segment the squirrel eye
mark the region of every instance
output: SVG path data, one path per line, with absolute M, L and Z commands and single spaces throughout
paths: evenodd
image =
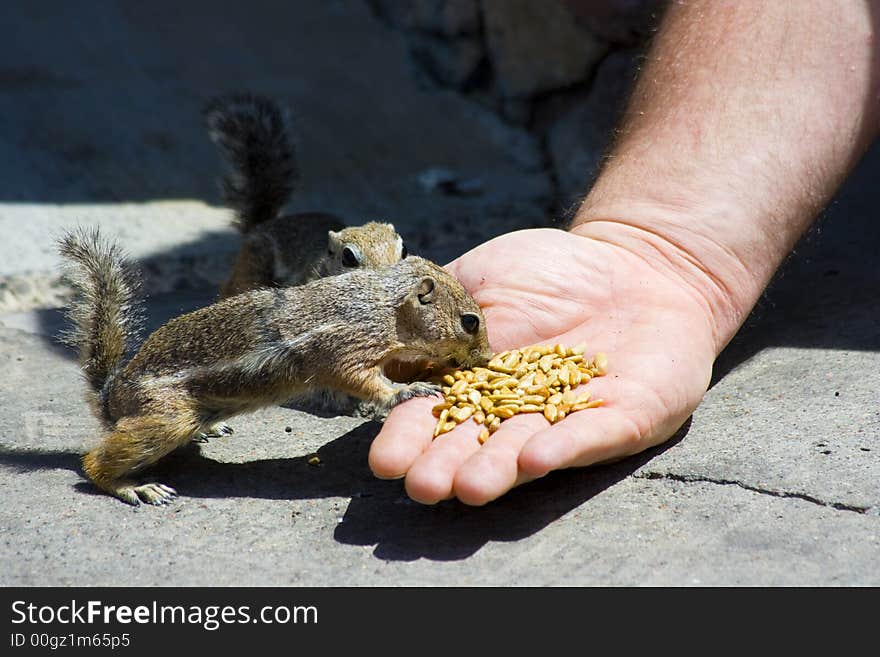
M 345 247 L 342 252 L 342 264 L 347 267 L 356 267 L 360 265 L 359 261 L 353 250 L 348 247 Z
M 476 314 L 468 313 L 461 316 L 461 325 L 468 334 L 474 334 L 479 330 L 480 320 Z
M 408 255 L 408 252 L 406 247 L 405 244 L 401 246 L 401 259 L 405 259 Z

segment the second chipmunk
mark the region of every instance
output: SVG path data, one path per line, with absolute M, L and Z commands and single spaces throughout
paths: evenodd
M 96 231 L 68 233 L 59 243 L 60 254 L 67 260 L 76 296 L 69 313 L 73 326 L 66 339 L 77 349 L 92 411 L 105 427 L 101 441 L 83 457 L 84 472 L 96 486 L 128 503 L 165 504 L 176 496 L 174 489 L 156 482 L 138 482 L 134 478 L 139 471 L 201 434 L 218 432 L 226 418 L 282 402 L 317 389 L 335 389 L 389 408 L 411 397 L 435 394 L 438 386 L 422 381 L 398 384 L 385 374 L 396 363 L 417 361 L 464 368 L 486 363 L 492 355 L 481 309 L 460 282 L 439 266 L 415 256 L 378 269 L 359 269 L 292 287 L 262 289 L 239 294 L 169 321 L 150 335 L 133 354 L 139 317 L 136 276 L 116 245 L 104 241 Z
M 374 268 L 394 263 L 406 257 L 407 253 L 401 237 L 390 223 L 370 222 L 360 226 L 347 226 L 336 216 L 318 211 L 282 215 L 281 210 L 289 200 L 297 175 L 297 165 L 284 114 L 272 99 L 251 94 L 234 94 L 213 99 L 203 111 L 210 136 L 223 153 L 231 169 L 222 182 L 224 200 L 235 212 L 234 224 L 242 236 L 242 244 L 229 279 L 221 286 L 220 299 L 257 288 L 293 285 L 363 267 Z

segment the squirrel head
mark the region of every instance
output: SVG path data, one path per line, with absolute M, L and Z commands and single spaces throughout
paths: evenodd
M 339 231 L 328 231 L 328 252 L 322 267 L 322 276 L 332 276 L 359 268 L 375 269 L 384 266 L 393 264 L 407 257 L 407 252 L 402 239 L 391 223 L 369 222 L 360 226 L 346 227 Z
M 411 274 L 405 277 L 408 283 L 408 289 L 402 290 L 403 297 L 397 308 L 396 321 L 398 339 L 406 345 L 408 349 L 435 360 L 444 366 L 469 368 L 486 364 L 493 354 L 488 341 L 484 317 L 477 303 L 457 279 L 436 264 L 419 257 L 410 257 L 394 267 L 407 267 Z

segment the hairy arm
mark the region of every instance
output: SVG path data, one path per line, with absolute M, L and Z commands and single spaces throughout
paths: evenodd
M 424 504 L 455 497 L 469 504 L 485 504 L 513 487 L 557 469 L 588 465 L 636 453 L 667 440 L 691 415 L 707 390 L 714 360 L 741 325 L 778 266 L 863 153 L 877 132 L 878 62 L 874 31 L 878 7 L 861 0 L 777 2 L 762 0 L 693 0 L 671 4 L 646 60 L 607 162 L 568 231 L 544 229 L 507 234 L 480 246 L 448 265 L 484 309 L 490 341 L 495 351 L 538 343 L 587 344 L 590 350 L 608 352 L 609 374 L 592 380 L 585 388 L 608 403 L 599 408 L 573 413 L 551 427 L 540 414 L 519 415 L 508 420 L 481 446 L 476 423 L 466 423 L 432 441 L 432 400 L 414 400 L 394 408 L 370 450 L 370 466 L 379 477 L 404 477 L 408 495 Z
M 778 2 L 759 0 L 695 0 L 671 3 L 642 70 L 604 169 L 576 216 L 572 228 L 577 234 L 620 242 L 682 272 L 708 304 L 714 320 L 716 353 L 731 339 L 779 265 L 873 140 L 878 129 L 878 52 L 874 30 L 880 19 L 880 3 L 861 0 Z

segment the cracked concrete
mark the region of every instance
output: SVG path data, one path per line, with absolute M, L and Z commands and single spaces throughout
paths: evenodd
M 182 493 L 168 508 L 131 508 L 95 492 L 81 477 L 78 457 L 96 438 L 97 424 L 87 412 L 77 366 L 55 337 L 63 324 L 51 234 L 74 222 L 96 223 L 118 238 L 149 270 L 148 328 L 211 301 L 236 243 L 214 186 L 220 165 L 197 120 L 200 103 L 212 93 L 245 86 L 280 95 L 300 114 L 303 182 L 294 206 L 343 212 L 351 221 L 380 215 L 396 222 L 416 251 L 444 261 L 491 234 L 543 222 L 552 182 L 534 137 L 448 91 L 423 88 L 409 70 L 403 39 L 354 3 L 300 3 L 280 20 L 269 8 L 231 7 L 229 23 L 216 17 L 216 3 L 188 3 L 186 13 L 162 1 L 144 8 L 112 3 L 102 12 L 80 7 L 45 16 L 26 3 L 10 3 L 6 17 L 17 27 L 0 47 L 4 69 L 0 74 L 0 142 L 12 155 L 0 207 L 0 497 L 0 585 L 879 585 L 880 542 L 880 225 L 876 218 L 880 147 L 871 151 L 810 235 L 802 241 L 748 321 L 717 363 L 712 387 L 686 428 L 665 445 L 613 465 L 554 473 L 480 509 L 450 502 L 427 508 L 409 501 L 400 482 L 373 479 L 365 458 L 379 425 L 359 417 L 315 415 L 296 408 L 273 408 L 235 420 L 236 434 L 183 450 L 161 463 L 154 475 Z M 481 180 L 484 195 L 445 196 L 418 184 L 420 173 L 439 166 Z M 36 38 L 55 48 L 25 48 Z

